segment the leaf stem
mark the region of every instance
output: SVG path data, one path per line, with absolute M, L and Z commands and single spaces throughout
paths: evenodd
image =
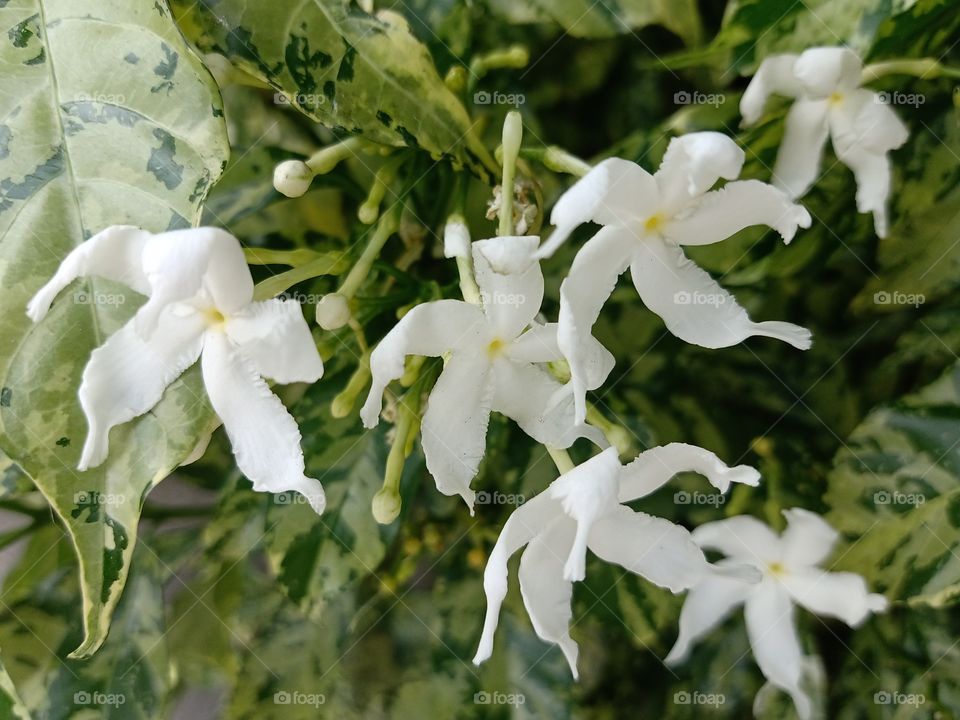
M 863 68 L 861 82 L 865 84 L 887 75 L 896 74 L 910 75 L 923 79 L 934 79 L 942 77 L 960 78 L 960 68 L 953 68 L 943 65 L 935 58 L 922 58 L 918 59 L 903 59 L 887 61 L 872 64 Z
M 373 264 L 386 242 L 399 226 L 400 211 L 398 203 L 385 213 L 374 228 L 370 236 L 368 243 L 363 252 L 338 289 L 338 293 L 346 298 L 351 299 L 367 277 Z

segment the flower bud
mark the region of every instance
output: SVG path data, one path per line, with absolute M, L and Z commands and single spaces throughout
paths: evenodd
M 375 495 L 372 502 L 372 513 L 376 521 L 381 524 L 388 524 L 393 522 L 398 516 L 402 507 L 401 499 L 398 492 L 395 489 L 384 486 Z
M 312 181 L 314 174 L 305 162 L 297 160 L 289 160 L 279 164 L 275 169 L 273 183 L 277 191 L 288 197 L 294 198 L 299 197 L 306 193 Z
M 317 322 L 323 330 L 337 330 L 346 325 L 351 320 L 351 313 L 347 298 L 338 293 L 330 293 L 321 298 L 317 306 L 316 313 Z

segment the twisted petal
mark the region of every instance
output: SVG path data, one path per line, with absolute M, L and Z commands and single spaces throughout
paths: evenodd
M 474 493 L 469 486 L 477 472 L 485 451 L 487 429 L 492 400 L 492 384 L 489 379 L 490 362 L 486 354 L 454 353 L 446 365 L 430 394 L 421 427 L 421 439 L 427 467 L 434 479 L 438 490 L 446 495 L 461 495 L 473 514 Z
M 629 230 L 612 226 L 603 228 L 580 249 L 572 264 L 568 275 L 561 285 L 558 339 L 558 345 L 569 363 L 576 407 L 576 422 L 583 422 L 586 415 L 586 392 L 600 386 L 612 370 L 614 363 L 613 357 L 591 334 L 591 328 L 595 323 L 606 300 L 612 292 L 620 275 L 628 266 L 639 242 Z
M 540 239 L 535 236 L 503 237 L 480 240 L 473 244 L 474 268 L 483 303 L 483 309 L 496 335 L 505 340 L 515 338 L 530 323 L 539 311 L 544 291 L 543 276 L 538 262 L 531 259 Z
M 675 644 L 665 659 L 666 664 L 674 664 L 682 662 L 686 659 L 692 646 L 718 626 L 740 605 L 744 602 L 754 586 L 733 578 L 712 574 L 690 589 L 684 602 L 679 619 L 679 634 Z M 729 564 L 729 561 L 721 561 L 718 565 Z
M 558 343 L 558 323 L 547 323 L 541 325 L 535 324 L 528 330 L 515 339 L 507 349 L 507 355 L 510 359 L 520 362 L 543 363 L 559 360 L 562 356 Z
M 757 180 L 745 180 L 727 183 L 723 188 L 702 195 L 683 218 L 669 223 L 664 232 L 668 239 L 680 245 L 703 245 L 722 241 L 744 228 L 756 225 L 764 225 L 775 229 L 788 244 L 793 238 L 798 227 L 808 228 L 811 223 L 811 216 L 802 206 L 793 203 L 782 190 Z
M 149 294 L 149 285 L 142 269 L 142 254 L 150 234 L 133 226 L 111 226 L 93 236 L 70 252 L 62 262 L 53 277 L 36 293 L 27 306 L 27 315 L 36 323 L 45 316 L 57 294 L 76 278 L 93 275 L 124 284 L 142 294 Z
M 620 502 L 629 502 L 653 493 L 680 472 L 691 471 L 704 475 L 721 493 L 725 493 L 733 482 L 754 486 L 759 483 L 760 475 L 754 468 L 743 465 L 730 468 L 714 454 L 700 447 L 682 443 L 673 443 L 649 449 L 625 466 L 620 475 L 621 481 L 618 498 Z
M 812 715 L 812 705 L 810 699 L 800 687 L 802 672 L 802 652 L 794 621 L 794 609 L 788 594 L 775 580 L 765 580 L 755 587 L 745 602 L 745 615 L 747 630 L 754 656 L 764 676 L 775 686 L 789 693 L 793 700 L 800 718 L 806 720 Z
M 546 642 L 559 645 L 570 667 L 574 679 L 578 678 L 577 661 L 579 648 L 569 635 L 569 627 L 572 616 L 572 602 L 573 583 L 564 578 L 563 567 L 565 557 L 569 554 L 575 534 L 575 525 L 569 518 L 562 517 L 556 519 L 545 532 L 534 537 L 522 554 L 518 573 L 523 601 L 538 636 Z
M 212 406 L 222 421 L 231 443 L 238 467 L 251 482 L 255 491 L 276 493 L 294 490 L 303 495 L 318 514 L 323 512 L 326 503 L 323 488 L 318 481 L 305 475 L 304 458 L 300 445 L 301 437 L 297 424 L 276 395 L 272 393 L 253 365 L 230 341 L 224 332 L 209 332 L 206 336 L 201 361 L 205 386 Z
M 773 181 L 775 186 L 782 189 L 791 198 L 797 198 L 803 195 L 817 178 L 828 133 L 828 100 L 797 99 L 793 104 L 787 114 L 785 124 L 784 133 L 778 152 L 773 172 Z
M 707 191 L 721 178 L 732 180 L 739 176 L 745 157 L 744 151 L 729 137 L 717 132 L 705 131 L 682 135 L 671 140 L 660 166 L 654 176 L 660 195 L 660 211 L 672 216 L 686 205 L 689 201 Z
M 686 342 L 710 348 L 728 347 L 754 335 L 772 337 L 786 342 L 799 349 L 808 349 L 811 344 L 810 331 L 790 323 L 771 321 L 753 322 L 734 297 L 684 255 L 679 247 L 651 239 L 637 246 L 631 266 L 633 281 L 645 305 L 662 318 L 671 332 Z
M 801 88 L 794 72 L 794 65 L 798 56 L 793 54 L 771 55 L 762 61 L 741 98 L 740 111 L 745 124 L 750 125 L 760 119 L 770 94 L 776 94 L 795 98 L 801 93 Z
M 484 574 L 484 589 L 487 601 L 487 608 L 482 636 L 473 662 L 478 665 L 490 657 L 501 605 L 508 588 L 508 561 L 515 552 L 528 543 L 538 534 L 545 531 L 555 520 L 563 518 L 562 506 L 547 493 L 543 492 L 518 507 L 508 518 L 488 559 Z
M 840 534 L 817 514 L 801 508 L 794 508 L 782 511 L 788 525 L 781 537 L 783 552 L 783 562 L 787 567 L 810 566 L 819 565 L 828 558 Z
M 309 328 L 298 303 L 279 299 L 252 303 L 231 317 L 225 327 L 229 337 L 253 364 L 260 375 L 284 384 L 295 382 L 315 382 L 323 375 L 323 365 Z
M 535 255 L 539 258 L 550 257 L 576 227 L 584 222 L 591 221 L 604 225 L 628 226 L 656 211 L 658 198 L 657 185 L 652 176 L 637 164 L 620 158 L 608 158 L 594 167 L 563 194 L 553 208 L 550 221 L 557 228 Z
M 362 423 L 368 428 L 375 427 L 379 419 L 383 392 L 389 383 L 403 375 L 405 356 L 410 355 L 433 356 L 438 357 L 451 350 L 455 351 L 470 348 L 476 353 L 486 355 L 482 345 L 487 333 L 487 322 L 481 309 L 474 305 L 454 300 L 440 300 L 416 306 L 407 313 L 381 341 L 371 355 L 370 366 L 372 377 L 372 386 L 361 412 Z
M 577 525 L 575 537 L 564 568 L 564 578 L 573 581 L 583 580 L 585 573 L 586 552 L 592 528 L 599 522 L 606 522 L 607 516 L 621 507 L 617 503 L 617 492 L 621 468 L 616 449 L 610 447 L 594 457 L 566 472 L 549 486 L 550 496 L 561 502 L 565 513 L 576 521 Z
M 806 50 L 797 59 L 793 67 L 793 71 L 805 95 L 815 99 L 825 99 L 833 93 L 846 93 L 856 89 L 860 84 L 863 64 L 855 52 L 843 47 L 820 47 Z
M 692 533 L 693 540 L 702 548 L 721 552 L 729 557 L 746 561 L 758 565 L 763 565 L 780 561 L 780 539 L 770 527 L 753 517 L 742 515 L 700 525 Z
M 693 540 L 688 530 L 667 520 L 634 511 L 624 505 L 618 505 L 614 512 L 605 515 L 592 526 L 587 545 L 600 558 L 617 564 L 674 593 L 690 588 L 711 575 L 711 569 L 701 549 Z
M 160 400 L 165 388 L 197 360 L 203 346 L 203 321 L 197 314 L 177 318 L 168 311 L 160 313 L 156 332 L 146 341 L 136 333 L 132 320 L 109 337 L 103 345 L 93 351 L 83 373 L 79 394 L 80 403 L 88 422 L 89 429 L 78 466 L 81 471 L 100 465 L 108 454 L 108 433 L 114 426 L 128 421 L 148 411 Z
M 792 572 L 781 577 L 781 582 L 796 602 L 815 614 L 822 616 L 838 618 L 852 627 L 856 627 L 865 621 L 872 612 L 881 612 L 887 608 L 887 602 L 884 596 L 870 593 L 864 578 L 857 574 L 848 572 L 827 572 L 813 567 Z
M 608 444 L 599 429 L 583 424 L 579 425 L 574 422 L 574 403 L 569 387 L 560 383 L 541 367 L 529 363 L 500 359 L 493 364 L 494 389 L 492 409 L 513 419 L 526 433 L 539 442 L 557 448 L 568 448 L 577 438 L 584 437 L 605 448 Z
M 137 331 L 148 336 L 155 328 L 157 319 L 163 307 L 172 303 L 197 300 L 199 296 L 225 315 L 231 315 L 250 303 L 253 297 L 253 281 L 238 240 L 225 231 L 210 226 L 168 232 L 152 236 L 146 243 L 143 252 L 143 269 L 150 286 L 150 297 L 137 317 Z

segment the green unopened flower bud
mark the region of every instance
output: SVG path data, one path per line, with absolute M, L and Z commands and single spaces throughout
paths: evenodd
M 337 330 L 348 324 L 351 318 L 351 313 L 347 298 L 338 293 L 330 293 L 321 298 L 317 306 L 316 313 L 317 322 L 323 330 Z
M 401 499 L 399 494 L 394 488 L 382 487 L 375 495 L 372 502 L 372 513 L 376 521 L 381 524 L 388 524 L 393 522 L 399 515 L 402 505 Z
M 278 164 L 274 171 L 273 184 L 277 191 L 288 197 L 295 198 L 304 195 L 309 188 L 314 176 L 313 172 L 307 164 L 298 160 L 289 160 Z

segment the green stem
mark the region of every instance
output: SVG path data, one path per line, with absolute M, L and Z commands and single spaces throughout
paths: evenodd
M 304 248 L 293 250 L 274 250 L 262 248 L 244 248 L 245 261 L 250 265 L 287 265 L 293 267 L 297 267 L 322 258 L 324 254 L 315 250 Z
M 519 152 L 522 158 L 539 162 L 552 171 L 559 172 L 581 177 L 591 170 L 591 165 L 583 160 L 556 146 L 550 146 L 543 148 L 524 149 Z
M 386 242 L 399 226 L 400 211 L 398 203 L 382 216 L 372 232 L 368 243 L 360 257 L 341 284 L 338 293 L 350 300 L 368 276 L 372 266 Z
M 544 445 L 547 451 L 557 468 L 558 472 L 562 475 L 574 468 L 574 464 L 566 450 L 562 449 L 554 448 L 548 445 Z
M 892 74 L 901 74 L 914 76 L 923 79 L 935 79 L 941 77 L 960 78 L 960 69 L 947 67 L 934 58 L 923 58 L 919 59 L 906 59 L 887 61 L 871 64 L 863 68 L 861 82 L 865 84 L 884 76 Z
M 508 236 L 513 234 L 513 213 L 514 185 L 516 162 L 522 138 L 523 128 L 520 113 L 516 111 L 510 111 L 505 118 L 502 137 L 503 159 L 501 189 L 501 202 L 500 206 L 498 236 Z
M 310 262 L 266 279 L 256 285 L 254 289 L 254 300 L 263 300 L 275 297 L 297 284 L 306 280 L 323 275 L 337 275 L 343 273 L 346 269 L 348 262 L 343 253 L 337 252 L 326 252 Z

